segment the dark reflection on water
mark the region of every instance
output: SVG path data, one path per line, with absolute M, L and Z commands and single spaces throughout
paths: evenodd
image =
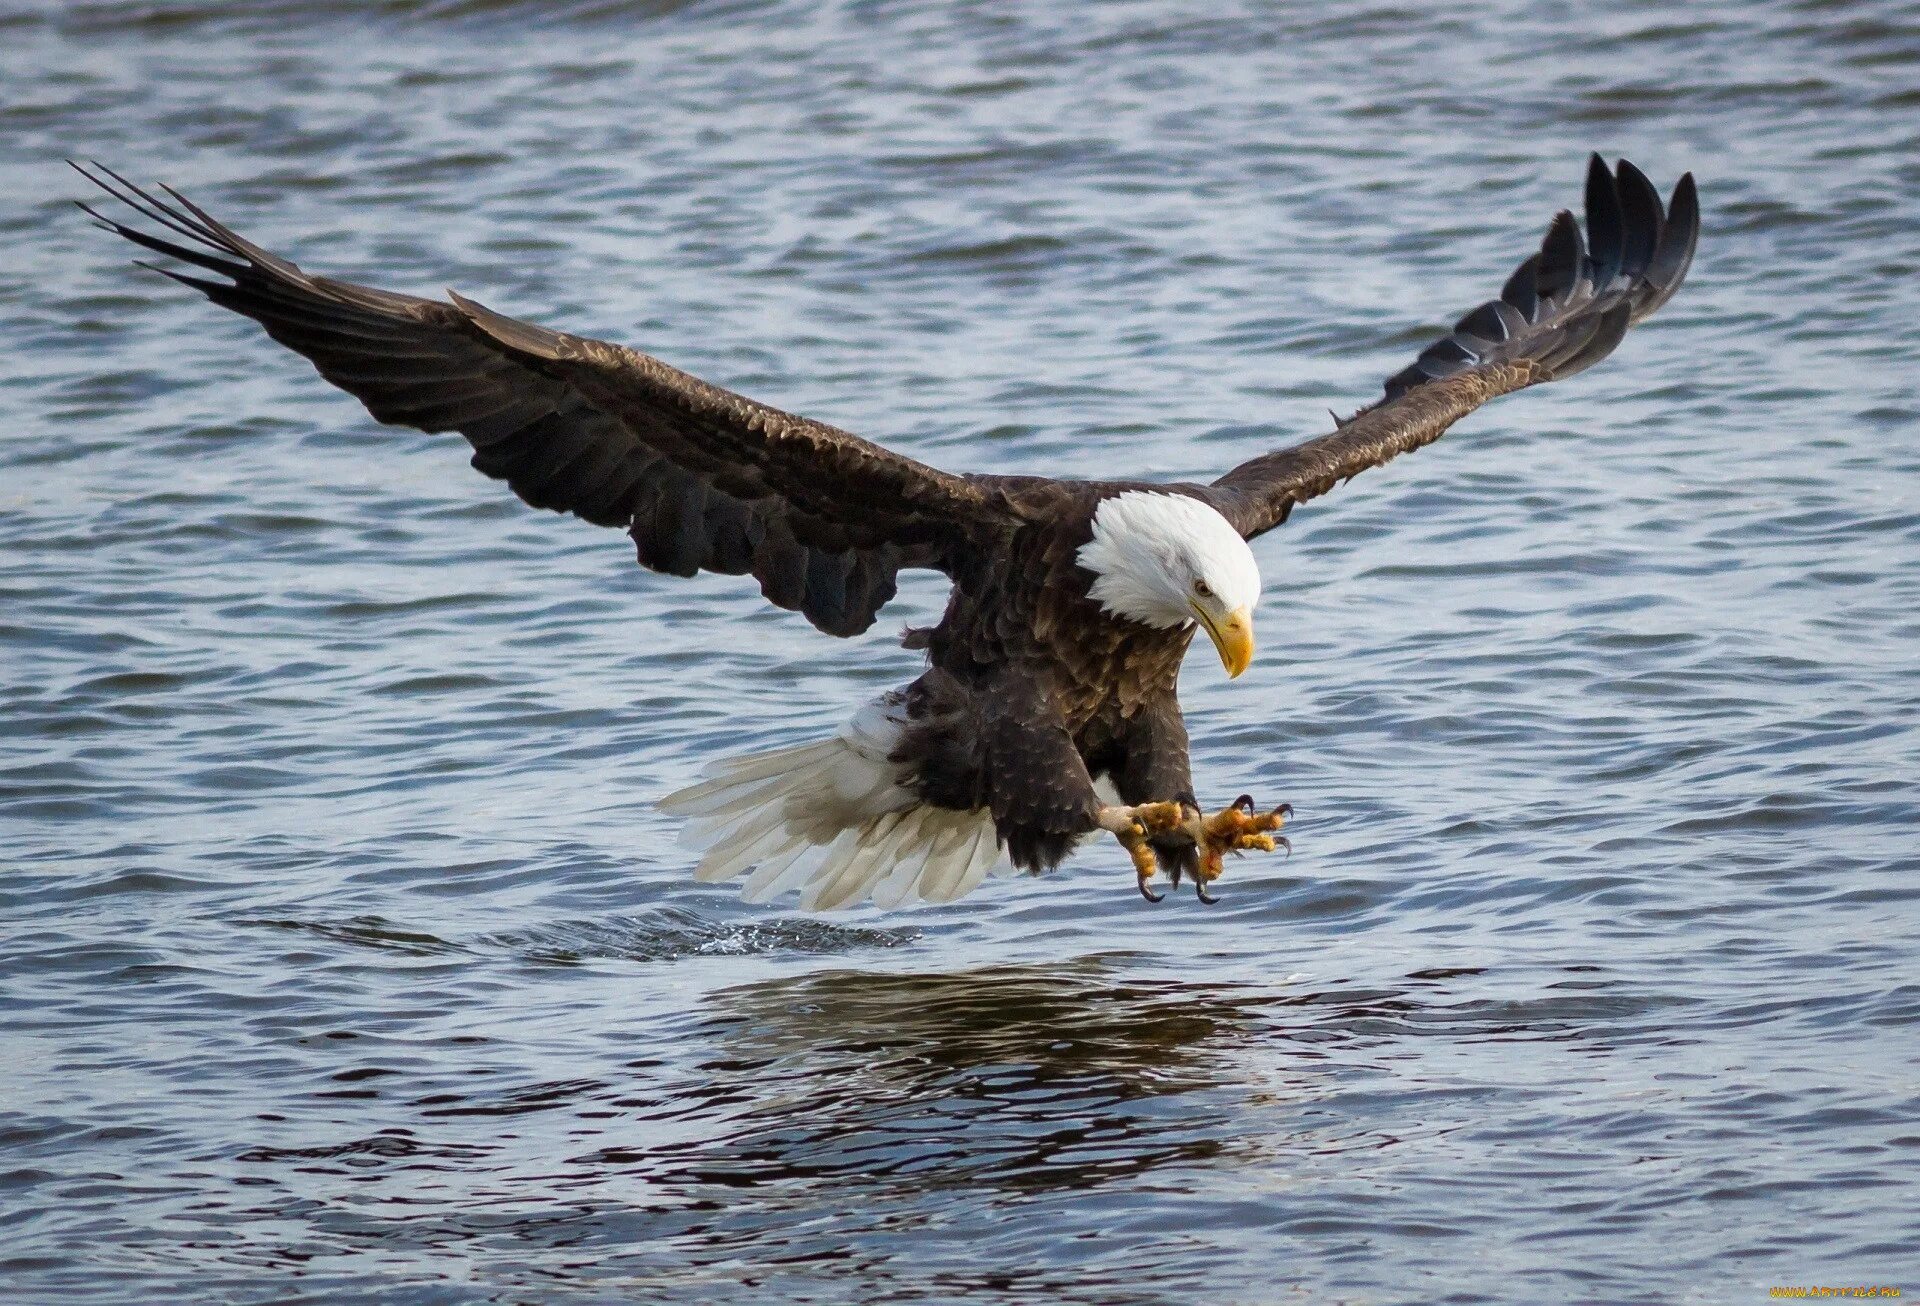
M 798 1180 L 888 1184 L 907 1176 L 924 1189 L 991 1187 L 1021 1192 L 1083 1187 L 1167 1165 L 1205 1163 L 1222 1149 L 1195 1097 L 1219 1086 L 1229 1067 L 1221 1046 L 1258 1023 L 1257 999 L 1230 990 L 1201 998 L 1129 989 L 1091 963 L 1062 970 L 1015 968 L 948 975 L 883 975 L 831 972 L 721 994 L 727 1013 L 710 1027 L 729 1056 L 699 1066 L 718 1103 L 752 1100 L 725 1139 L 644 1156 L 666 1182 L 750 1187 Z M 643 1158 L 612 1149 L 594 1158 L 612 1163 Z
M 1902 5 L 1267 6 L 392 1 L 375 6 L 91 0 L 1 12 L 0 263 L 0 960 L 0 1300 L 28 1302 L 1184 1301 L 1748 1301 L 1783 1283 L 1902 1283 L 1915 1243 L 1920 704 L 1920 317 L 1919 27 Z M 1198 663 L 1184 682 L 1201 792 L 1292 800 L 1296 855 L 1233 865 L 1220 908 L 1142 904 L 1110 851 L 1045 881 L 999 880 L 954 909 L 811 919 L 697 885 L 651 801 L 716 753 L 813 737 L 913 669 L 893 635 L 938 611 L 940 587 L 915 578 L 869 638 L 828 642 L 733 580 L 647 577 L 617 536 L 516 506 L 442 437 L 384 430 L 246 328 L 135 269 L 68 207 L 72 153 L 173 182 L 306 265 L 411 290 L 453 285 L 501 308 L 640 343 L 697 372 L 959 469 L 1199 477 L 1360 404 L 1430 333 L 1495 287 L 1598 149 L 1701 177 L 1707 229 L 1689 286 L 1603 369 L 1490 407 L 1438 446 L 1361 478 L 1261 541 L 1260 662 L 1232 685 Z

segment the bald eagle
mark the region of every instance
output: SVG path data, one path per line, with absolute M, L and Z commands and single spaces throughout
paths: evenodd
M 662 800 L 702 855 L 696 878 L 714 883 L 751 871 L 744 895 L 754 902 L 797 887 L 804 909 L 954 901 L 1001 863 L 1038 873 L 1058 865 L 1085 836 L 1110 831 L 1127 851 L 1143 897 L 1157 873 L 1190 878 L 1204 901 L 1227 853 L 1278 848 L 1287 805 L 1260 812 L 1248 796 L 1207 815 L 1194 795 L 1176 677 L 1196 631 L 1206 633 L 1231 677 L 1249 668 L 1261 574 L 1247 542 L 1283 523 L 1293 507 L 1440 435 L 1490 398 L 1579 372 L 1611 354 L 1627 330 L 1672 296 L 1692 262 L 1700 219 L 1692 176 L 1682 176 L 1665 207 L 1645 175 L 1623 159 L 1611 171 L 1596 154 L 1587 169 L 1585 236 L 1565 210 L 1501 289 L 1385 383 L 1384 397 L 1317 438 L 1251 459 L 1209 484 L 952 474 L 835 428 L 740 397 L 635 350 L 507 318 L 457 294 L 430 300 L 315 276 L 247 241 L 168 186 L 158 196 L 97 165 L 80 173 L 165 235 L 84 209 L 109 231 L 220 278 L 155 268 L 258 324 L 386 423 L 462 434 L 473 447 L 472 465 L 531 504 L 628 531 L 642 565 L 660 573 L 753 575 L 767 599 L 837 637 L 863 633 L 892 596 L 902 568 L 936 569 L 953 582 L 943 619 L 903 641 L 927 656 L 923 674 L 864 707 L 831 739 L 714 763 L 703 780 Z

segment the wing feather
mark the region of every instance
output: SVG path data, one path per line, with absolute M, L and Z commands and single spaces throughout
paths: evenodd
M 1253 459 L 1229 472 L 1201 492 L 1249 539 L 1283 522 L 1294 505 L 1324 493 L 1350 477 L 1439 438 L 1454 422 L 1498 395 L 1577 374 L 1611 354 L 1630 327 L 1667 301 L 1685 276 L 1697 244 L 1700 213 L 1692 174 L 1683 175 L 1663 213 L 1657 193 L 1641 172 L 1623 159 L 1611 173 L 1597 154 L 1590 161 L 1585 190 L 1586 237 L 1571 213 L 1563 211 L 1552 220 L 1539 250 L 1520 264 L 1495 300 L 1479 306 L 1386 383 L 1384 400 L 1341 423 L 1328 435 Z
M 893 594 L 903 566 L 952 570 L 960 553 L 1016 522 L 1017 513 L 994 479 L 947 474 L 825 424 L 783 412 L 694 378 L 642 352 L 517 321 L 452 292 L 444 302 L 314 276 L 245 239 L 168 186 L 155 195 L 105 168 L 75 168 L 165 236 L 82 206 L 100 225 L 146 249 L 215 275 L 156 269 L 260 324 L 271 338 L 309 359 L 325 379 L 356 396 L 379 421 L 466 436 L 478 471 L 505 481 L 527 503 L 629 530 L 641 564 L 670 574 L 754 574 L 770 602 L 801 612 L 829 634 L 865 630 Z

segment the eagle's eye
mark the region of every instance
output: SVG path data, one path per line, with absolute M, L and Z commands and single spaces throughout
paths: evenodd
M 1194 583 L 1194 590 L 1195 594 L 1201 597 L 1210 597 L 1213 592 L 1211 588 L 1204 579 L 1197 579 Z

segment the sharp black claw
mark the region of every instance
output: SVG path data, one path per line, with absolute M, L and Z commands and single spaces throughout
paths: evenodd
M 1150 903 L 1159 903 L 1164 901 L 1165 895 L 1156 893 L 1150 889 L 1146 880 L 1138 880 L 1138 886 L 1141 896 Z
M 1273 810 L 1273 814 L 1280 815 L 1290 818 L 1294 815 L 1294 810 L 1291 804 L 1286 802 L 1282 802 Z
M 1287 857 L 1290 858 L 1292 850 L 1292 846 L 1290 841 L 1286 836 L 1277 834 L 1273 836 L 1276 847 L 1283 849 Z
M 1195 882 L 1196 896 L 1201 903 L 1211 906 L 1219 902 L 1220 898 L 1208 893 L 1203 882 L 1196 876 Z
M 1230 806 L 1247 814 L 1251 814 L 1255 808 L 1255 803 L 1250 794 L 1241 794 Z

